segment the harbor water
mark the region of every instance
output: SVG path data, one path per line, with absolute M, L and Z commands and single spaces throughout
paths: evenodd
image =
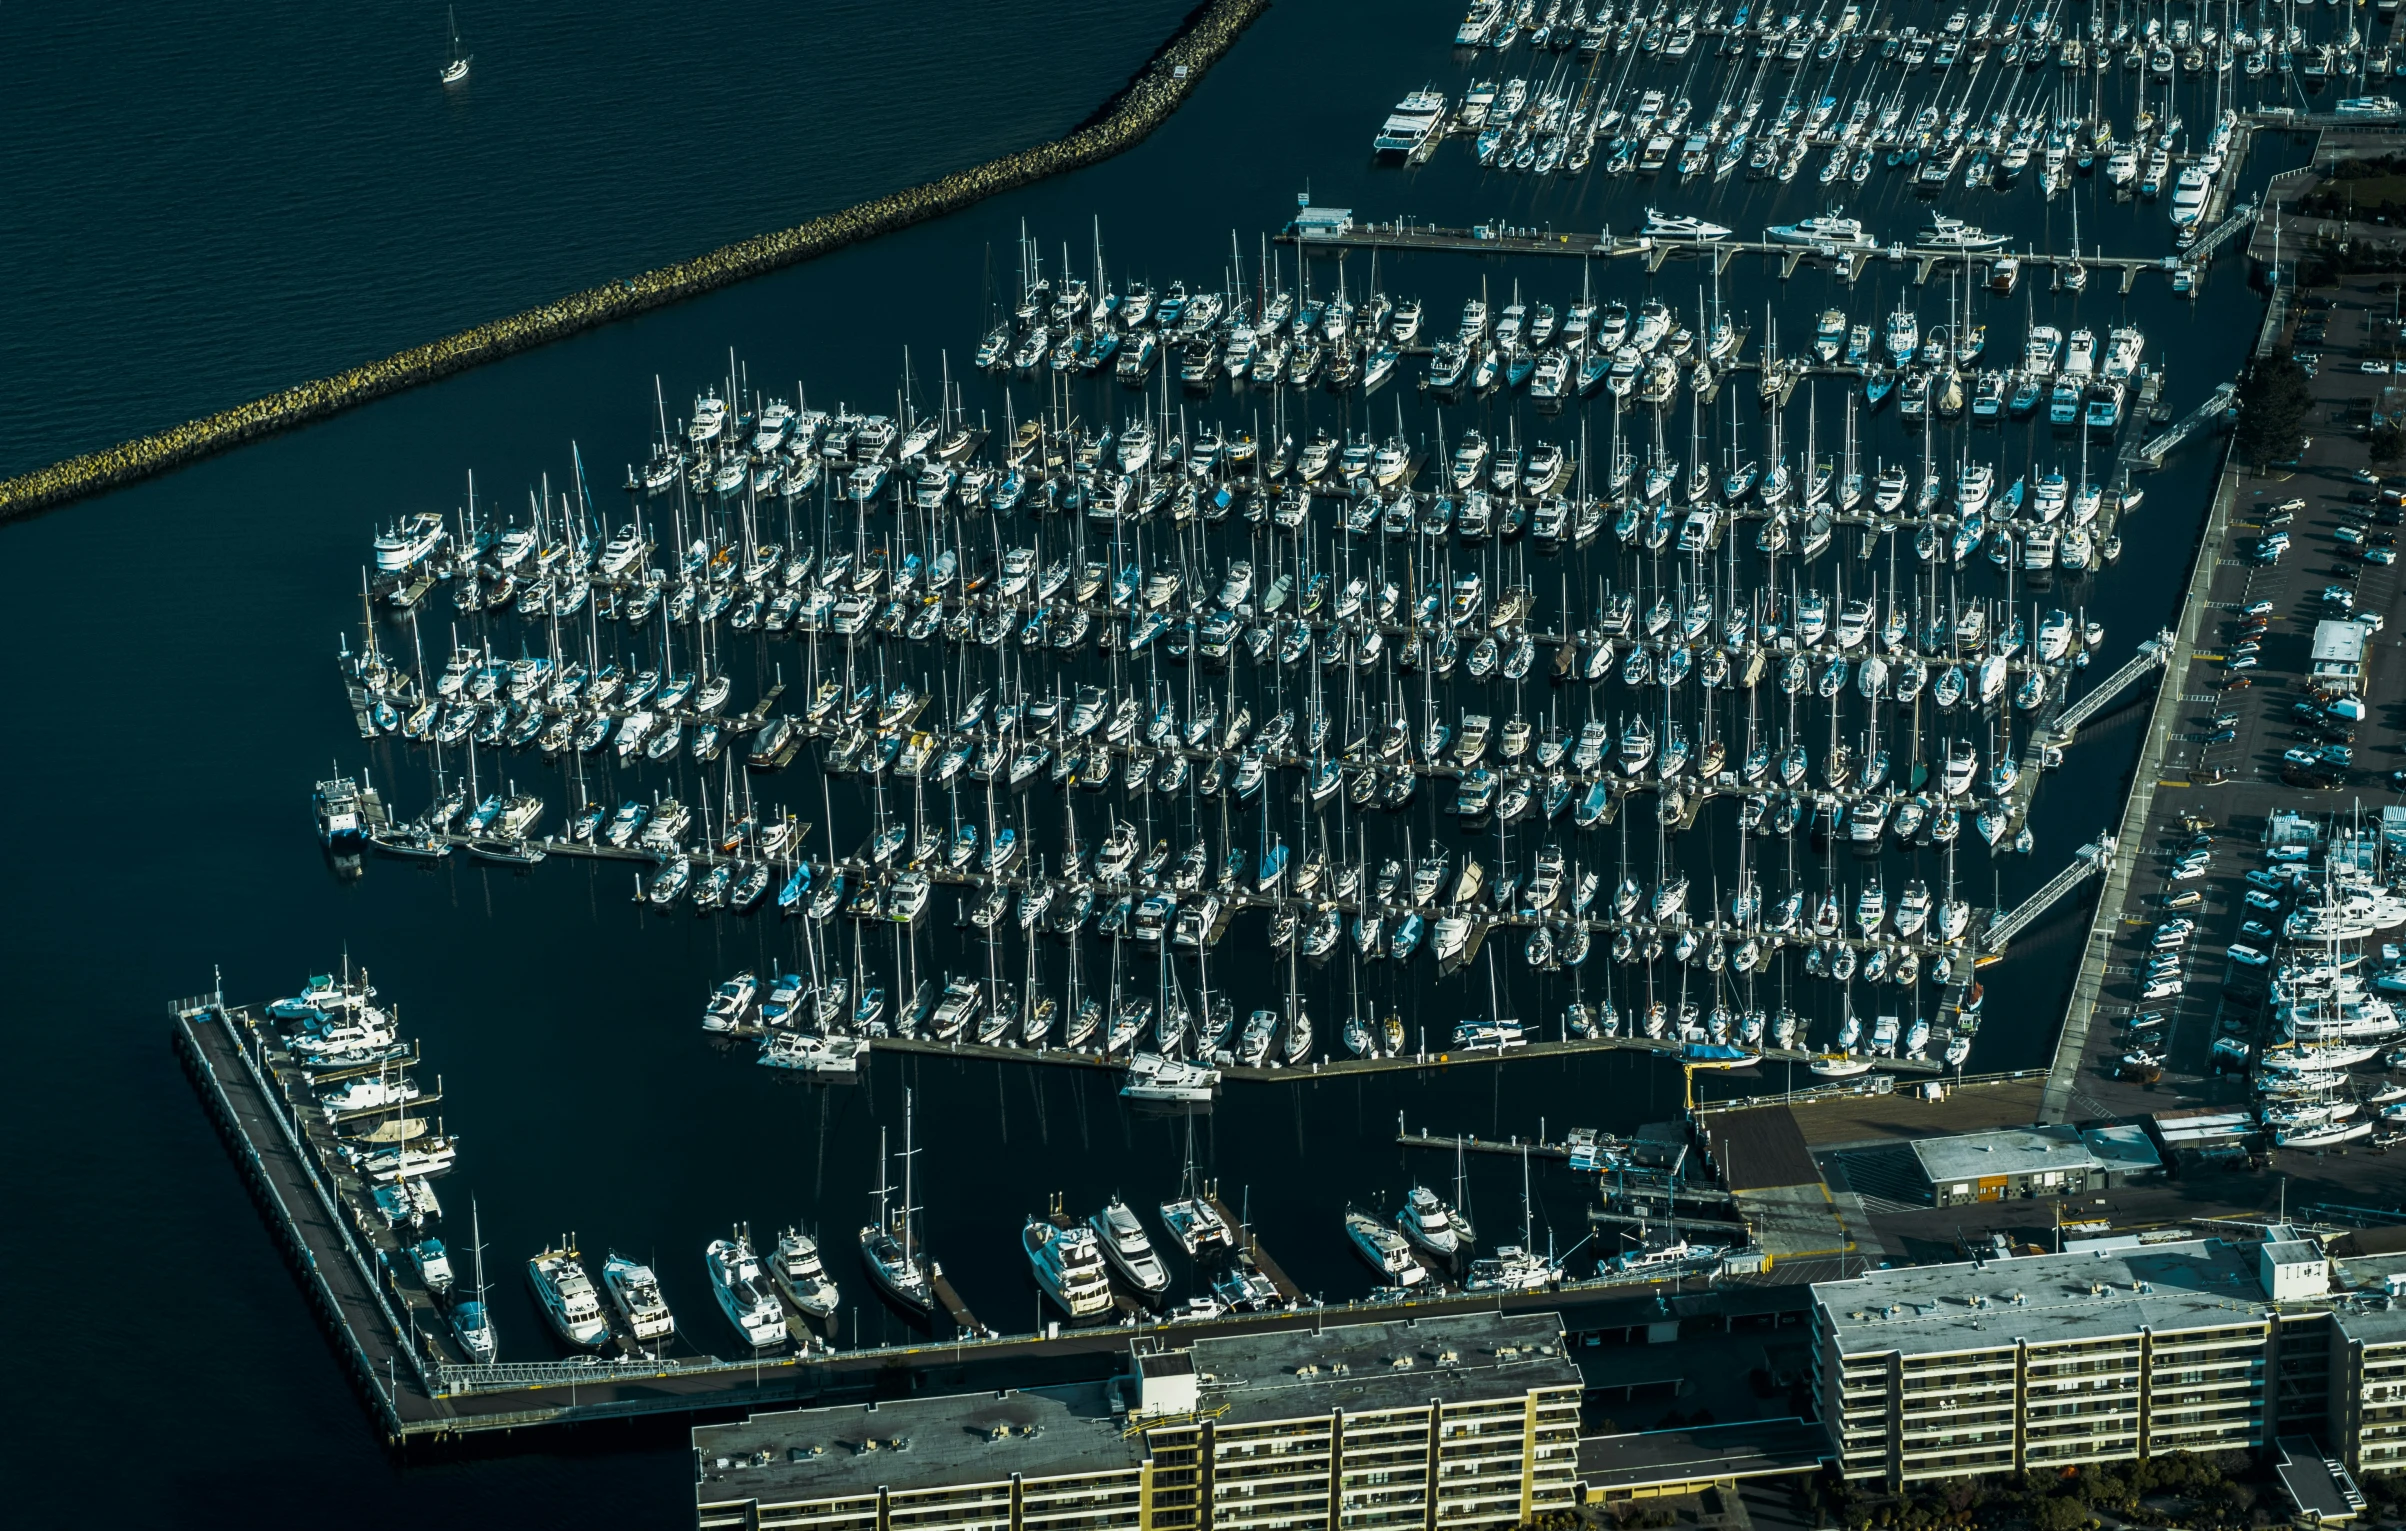
M 273 0 L 166 19 L 143 7 L 0 20 L 0 127 L 21 150 L 8 178 L 13 214 L 0 237 L 0 279 L 13 315 L 0 340 L 0 478 L 175 424 L 607 281 L 834 210 L 1060 134 L 1093 113 L 1159 45 L 1189 8 L 1178 0 L 1072 0 L 1029 15 L 943 0 L 897 25 L 890 8 L 847 0 L 730 27 L 698 26 L 677 6 L 454 5 L 471 73 L 455 88 L 436 83 L 448 47 L 443 6 L 383 6 L 329 15 L 320 7 Z
M 455 1251 L 479 1206 L 505 1360 L 553 1355 L 517 1267 L 561 1235 L 649 1260 L 694 1344 L 734 1354 L 703 1280 L 701 1248 L 735 1223 L 819 1230 L 847 1296 L 837 1343 L 901 1340 L 914 1331 L 874 1300 L 849 1251 L 912 1088 L 927 1246 L 968 1306 L 993 1328 L 1023 1332 L 1041 1319 L 1016 1232 L 1057 1191 L 1081 1214 L 1117 1191 L 1142 1208 L 1174 1192 L 1189 1156 L 1307 1293 L 1355 1297 L 1372 1281 L 1338 1231 L 1349 1201 L 1389 1208 L 1414 1178 L 1450 1184 L 1452 1164 L 1393 1144 L 1396 1123 L 1492 1137 L 1635 1128 L 1679 1111 L 1679 1071 L 1632 1052 L 1231 1087 L 1195 1117 L 1130 1113 L 1103 1071 L 879 1053 L 856 1086 L 801 1087 L 701 1038 L 701 999 L 730 971 L 790 968 L 800 922 L 638 910 L 625 864 L 555 859 L 522 872 L 454 857 L 428 870 L 372 857 L 362 877 L 338 877 L 309 831 L 308 783 L 364 773 L 406 815 L 433 795 L 425 751 L 359 737 L 334 676 L 337 644 L 360 645 L 360 569 L 371 534 L 413 510 L 453 511 L 473 470 L 481 503 L 506 516 L 582 457 L 604 516 L 622 519 L 617 476 L 655 437 L 655 375 L 674 414 L 737 362 L 756 387 L 891 413 L 907 352 L 923 409 L 942 374 L 998 429 L 1007 394 L 967 360 L 1017 282 L 1021 231 L 1090 268 L 1096 220 L 1111 278 L 1218 287 L 1233 244 L 1249 272 L 1301 193 L 1364 218 L 1628 233 L 1653 205 L 1758 233 L 1828 209 L 1817 183 L 1517 177 L 1481 171 L 1460 139 L 1414 170 L 1372 163 L 1368 138 L 1398 95 L 1427 81 L 1450 94 L 1507 66 L 1451 53 L 1452 0 L 1357 9 L 1288 0 L 1255 25 L 1173 121 L 1128 156 L 930 225 L 479 371 L 10 530 L 0 631 L 39 691 L 9 721 L 21 1078 L 41 1084 L 17 1115 L 26 1157 L 5 1266 L 50 1318 L 22 1346 L 56 1394 L 13 1432 L 27 1463 L 79 1463 L 92 1443 L 64 1422 L 109 1417 L 127 1517 L 196 1525 L 340 1499 L 360 1525 L 515 1514 L 673 1524 L 688 1514 L 683 1454 L 672 1445 L 616 1454 L 606 1430 L 495 1459 L 395 1470 L 380 1455 L 168 1053 L 161 1001 L 222 985 L 232 1000 L 265 999 L 345 960 L 365 968 L 423 1050 L 463 1167 L 442 1183 Z M 662 126 L 605 196 L 548 189 L 586 232 L 478 265 L 481 293 L 395 246 L 397 300 L 343 329 L 280 317 L 329 356 L 272 341 L 202 370 L 163 351 L 96 390 L 135 415 L 88 436 L 89 397 L 54 419 L 14 410 L 0 461 L 20 466 L 571 285 L 919 178 L 1077 121 L 1172 24 L 1115 13 L 1113 48 L 1080 59 L 1030 35 L 1007 39 L 1050 61 L 1042 89 L 974 30 L 931 25 L 849 51 L 869 101 L 807 121 Z M 1597 952 L 1577 974 L 1531 974 L 1514 939 L 1443 980 L 1428 963 L 1271 964 L 1254 914 L 1209 959 L 1243 1011 L 1298 993 L 1332 1046 L 1356 993 L 1440 1045 L 1456 1021 L 1498 1009 L 1554 1032 L 1567 999 L 1646 981 Z M 2142 328 L 2175 418 L 2238 368 L 2260 301 L 2229 253 L 2185 297 L 2155 276 L 1982 299 L 1991 357 L 2011 361 L 2029 324 Z M 2118 563 L 2040 596 L 2103 622 L 2093 681 L 2169 618 L 2216 466 L 2210 440 L 2148 475 Z M 1659 298 L 1694 323 L 1702 265 L 1380 252 L 1376 285 L 1422 302 L 1439 336 L 1483 283 L 1490 303 Z M 2037 792 L 2026 856 L 1961 847 L 1960 893 L 2009 908 L 2117 817 L 2141 708 L 2097 720 Z M 1442 406 L 1413 387 L 1426 361 L 1369 398 L 1287 390 L 1285 429 L 1401 433 L 1428 449 L 1464 429 L 1606 450 L 1612 411 L 1605 395 L 1546 418 L 1510 394 Z M 1826 307 L 1875 325 L 1902 300 L 1948 323 L 1949 273 L 1909 289 L 1911 266 L 1874 259 L 1851 290 L 1818 261 L 1790 275 L 1744 254 L 1720 277 L 1720 303 L 1794 355 Z M 2079 899 L 2026 933 L 1994 968 L 1974 1068 L 2044 1066 L 2084 925 Z M 2073 203 L 2085 251 L 2167 253 L 2163 211 L 2080 178 L 2051 203 L 2023 185 L 1939 203 L 2038 254 L 2068 249 Z M 818 776 L 810 754 L 751 788 L 813 822 L 815 852 L 853 855 L 874 825 L 878 790 Z M 2012 478 L 2080 465 L 2042 420 L 1975 429 L 1968 416 L 1933 431 L 1941 471 L 1966 452 Z M 1440 709 L 1584 717 L 1641 705 L 1617 679 L 1550 690 L 1539 672 L 1521 689 L 1438 688 Z M 1592 552 L 1452 554 L 1515 566 L 1557 613 L 1637 569 L 1606 533 Z M 752 148 L 809 167 L 803 202 L 709 204 L 710 225 L 686 227 L 689 167 L 742 187 Z M 1636 797 L 1613 828 L 1560 838 L 1605 878 L 1657 876 L 1652 800 Z M 1586 1236 L 1587 1186 L 1542 1162 L 1530 1172 L 1532 1237 L 1565 1250 Z M 779 678 L 803 688 L 806 646 L 746 640 L 716 651 L 742 707 Z M 988 954 L 942 893 L 911 954 L 922 976 L 983 971 Z M 1902 175 L 1878 170 L 1844 205 L 1885 240 L 1908 241 L 1930 216 Z M 1490 1243 L 1522 1231 L 1521 1165 L 1474 1156 L 1468 1198 Z M 555 828 L 582 781 L 526 751 L 479 758 L 480 783 L 543 792 Z M 1735 806 L 1713 802 L 1674 852 L 1700 883 L 1736 860 Z M 1744 376 L 1699 429 L 1762 457 L 1763 415 Z M 1783 424 L 1794 453 L 1810 396 L 1823 455 L 1836 451 L 1849 386 L 1800 386 Z M 708 801 L 724 770 L 672 762 L 607 785 Z M 1889 570 L 1846 533 L 1798 578 L 1827 590 Z M 1229 392 L 1180 401 L 1171 410 L 1267 434 L 1270 400 Z M 476 36 L 476 98 L 432 110 L 475 113 L 513 91 L 502 45 Z M 1893 408 L 1863 420 L 1863 458 L 1923 462 Z M 1455 833 L 1433 782 L 1377 835 Z M 188 1273 L 127 1316 L 125 1278 L 165 1253 Z M 1268 793 L 1229 836 L 1255 849 L 1270 814 L 1293 841 L 1306 815 Z M 2238 185 L 2239 201 L 2304 148 L 2261 133 Z M 1134 413 L 1160 397 L 1078 383 L 1081 418 Z M 940 96 L 975 125 L 972 139 L 882 110 Z M 1799 834 L 1752 845 L 1819 878 L 1833 861 Z M 1838 991 L 1794 976 L 1789 998 L 1827 1037 Z M 1030 846 L 1059 845 L 1059 791 L 1030 790 Z M 1881 862 L 1891 895 L 1941 862 L 1892 848 Z M 1772 1065 L 1714 1086 L 1771 1093 L 1807 1078 Z M 427 652 L 448 652 L 449 599 L 420 615 Z M 926 643 L 927 686 L 941 689 L 958 651 Z M 1084 834 L 1125 802 L 1073 795 Z M 935 81 L 992 76 L 990 110 Z M 1015 981 L 1026 945 L 1011 919 L 996 959 Z M 1108 948 L 1081 937 L 1087 981 L 1107 981 Z M 896 993 L 886 934 L 861 959 Z M 1349 291 L 1369 288 L 1368 251 L 1343 258 Z M 1047 391 L 1023 381 L 1007 397 L 1020 419 Z M 1687 458 L 1684 396 L 1664 435 Z M 1834 876 L 1851 893 L 1863 872 L 1842 850 Z M 1327 254 L 1311 260 L 1315 293 L 1337 280 Z M 427 113 L 403 90 L 375 111 Z M 1064 948 L 1042 942 L 1056 995 Z M 1150 985 L 1160 959 L 1120 959 Z M 1718 95 L 1706 58 L 1691 89 Z

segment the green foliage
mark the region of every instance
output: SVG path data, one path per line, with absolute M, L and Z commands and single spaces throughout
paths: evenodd
M 2406 455 L 2406 429 L 2393 421 L 2385 420 L 2372 428 L 2369 434 L 2370 457 L 2374 463 L 2395 464 Z
M 2238 394 L 2240 413 L 2234 435 L 2234 446 L 2244 458 L 2257 465 L 2294 458 L 2301 449 L 2305 425 L 2314 403 L 2310 379 L 2290 355 L 2283 351 L 2255 368 L 2241 384 Z
M 1949 1480 L 1919 1486 L 1898 1497 L 1881 1494 L 1861 1482 L 1847 1483 L 1826 1476 L 1805 1488 L 1802 1506 L 1818 1521 L 1829 1518 L 1848 1531 L 2083 1531 L 2102 1524 L 2173 1528 L 2183 1531 L 2239 1531 L 2266 1518 L 2255 1487 L 2241 1479 L 2254 1473 L 2252 1458 L 2243 1452 L 2215 1456 L 2175 1453 L 2133 1462 Z M 2406 1480 L 2388 1488 L 2406 1503 Z

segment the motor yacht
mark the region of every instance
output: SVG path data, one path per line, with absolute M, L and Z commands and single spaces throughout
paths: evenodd
M 1133 1210 L 1121 1199 L 1116 1197 L 1087 1221 L 1096 1236 L 1103 1256 L 1130 1284 L 1149 1296 L 1165 1291 L 1170 1279 L 1168 1272 Z
M 609 1328 L 597 1294 L 573 1247 L 545 1250 L 529 1260 L 527 1267 L 530 1285 L 547 1322 L 565 1343 L 580 1348 L 600 1346 L 609 1337 Z
M 728 1238 L 712 1241 L 706 1250 L 706 1264 L 716 1298 L 731 1323 L 756 1349 L 782 1344 L 788 1337 L 784 1314 L 744 1230 L 738 1229 Z
M 1082 1225 L 1063 1229 L 1043 1219 L 1031 1218 L 1023 1225 L 1022 1246 L 1040 1289 L 1074 1320 L 1109 1312 L 1112 1303 L 1108 1274 L 1100 1242 L 1093 1229 Z
M 644 1343 L 666 1339 L 675 1333 L 675 1320 L 660 1292 L 656 1276 L 649 1267 L 612 1250 L 603 1267 L 604 1285 L 633 1338 Z

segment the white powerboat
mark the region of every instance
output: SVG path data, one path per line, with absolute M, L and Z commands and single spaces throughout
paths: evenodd
M 715 1240 L 706 1249 L 706 1262 L 715 1295 L 727 1317 L 756 1349 L 783 1343 L 788 1337 L 783 1313 L 745 1233 L 738 1229 L 731 1238 Z
M 823 1319 L 832 1315 L 840 1302 L 840 1289 L 825 1270 L 817 1240 L 797 1229 L 789 1228 L 780 1236 L 769 1265 L 770 1278 L 785 1298 L 806 1314 Z
M 598 1346 L 608 1338 L 608 1326 L 592 1283 L 573 1248 L 545 1250 L 528 1261 L 528 1276 L 537 1302 L 548 1322 L 566 1343 L 583 1349 Z
M 1085 1318 L 1109 1311 L 1111 1303 L 1108 1274 L 1098 1238 L 1090 1227 L 1076 1226 L 1064 1230 L 1047 1221 L 1031 1217 L 1023 1227 L 1023 1247 L 1040 1288 L 1072 1318 Z
M 636 1340 L 643 1342 L 667 1338 L 675 1333 L 674 1317 L 661 1295 L 655 1273 L 647 1266 L 612 1251 L 603 1267 L 604 1285 Z
M 1875 242 L 1860 220 L 1844 216 L 1833 210 L 1830 214 L 1808 217 L 1793 224 L 1768 226 L 1765 231 L 1767 240 L 1777 243 L 1828 245 L 1851 248 L 1871 248 Z
M 1097 1236 L 1103 1255 L 1122 1277 L 1148 1295 L 1165 1291 L 1170 1275 L 1134 1212 L 1117 1196 L 1088 1221 Z
M 1345 1216 L 1345 1229 L 1356 1250 L 1375 1269 L 1400 1286 L 1413 1286 L 1425 1280 L 1428 1272 L 1413 1256 L 1404 1236 L 1369 1213 L 1351 1209 Z
M 1415 1185 L 1407 1195 L 1404 1205 L 1397 1213 L 1396 1224 L 1410 1241 L 1439 1259 L 1450 1260 L 1459 1256 L 1470 1241 L 1468 1224 L 1431 1189 Z
M 1729 228 L 1686 215 L 1666 214 L 1649 207 L 1646 221 L 1640 232 L 1647 237 L 1710 241 L 1727 238 L 1733 231 Z

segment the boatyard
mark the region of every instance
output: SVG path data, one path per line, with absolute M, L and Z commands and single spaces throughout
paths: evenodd
M 674 346 L 647 322 L 576 341 L 573 407 L 495 375 L 473 430 L 318 442 L 342 549 L 295 581 L 307 667 L 261 662 L 291 736 L 255 752 L 281 807 L 229 813 L 239 841 L 321 905 L 171 1016 L 176 1057 L 384 1442 L 405 1456 L 570 1425 L 695 1440 L 696 1485 L 874 1476 L 877 1511 L 944 1451 L 887 1431 L 822 1463 L 769 1412 L 995 1394 L 998 1447 L 1025 1445 L 1028 1389 L 1103 1387 L 1089 1420 L 1233 1442 L 1249 1421 L 1203 1416 L 1170 1356 L 1363 1326 L 1560 1316 L 1542 1354 L 1620 1434 L 1775 1424 L 1780 1471 L 1849 1473 L 1811 1355 L 1857 1288 L 1909 1286 L 1913 1268 L 2243 1241 L 2271 1253 L 2405 1222 L 2385 1156 L 2406 1133 L 2401 792 L 2393 529 L 2405 523 L 2398 277 L 2280 231 L 2332 216 L 2338 146 L 2370 156 L 2399 122 L 2386 16 L 1764 10 L 1471 0 L 1303 106 L 1310 135 L 1342 118 L 1347 162 L 1231 132 L 1232 93 L 1307 51 L 1292 8 L 1209 3 L 1131 88 L 1069 139 L 0 491 L 29 509 L 777 266 L 778 313 L 713 298 Z M 2296 451 L 2253 452 L 2274 375 L 2298 390 Z M 1432 1336 L 1427 1386 L 1449 1412 L 1460 1358 Z

